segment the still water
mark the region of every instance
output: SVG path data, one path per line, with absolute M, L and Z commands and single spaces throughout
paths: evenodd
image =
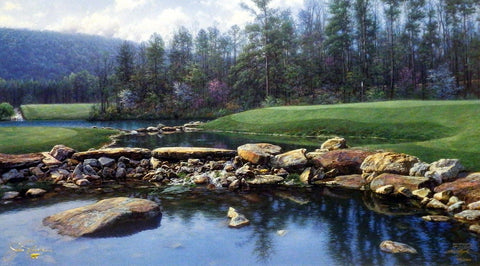
M 388 204 L 363 193 L 319 189 L 293 192 L 284 190 L 253 192 L 246 194 L 207 191 L 201 188 L 195 188 L 190 191 L 174 195 L 160 193 L 162 189 L 152 189 L 140 192 L 131 192 L 126 195 L 153 199 L 161 205 L 162 215 L 160 223 L 145 229 L 139 228 L 130 235 L 115 235 L 99 238 L 74 238 L 60 236 L 54 231 L 41 225 L 43 218 L 54 213 L 92 203 L 99 199 L 116 195 L 58 197 L 28 203 L 4 205 L 0 209 L 0 247 L 1 265 L 221 265 L 453 265 L 457 264 L 474 265 L 480 263 L 479 252 L 479 239 L 466 231 L 464 227 L 455 224 L 425 222 L 420 218 L 423 214 L 397 203 Z M 406 243 L 417 249 L 418 254 L 390 254 L 380 251 L 379 244 L 384 240 L 392 240 Z M 251 225 L 238 229 L 228 228 L 227 210 L 231 205 L 251 220 Z M 39 254 L 37 259 L 32 258 L 32 253 Z

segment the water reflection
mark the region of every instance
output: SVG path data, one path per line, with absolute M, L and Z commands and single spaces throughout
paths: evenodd
M 82 200 L 71 201 L 67 198 L 59 198 L 20 205 L 9 205 L 0 207 L 0 226 L 5 230 L 0 236 L 0 251 L 9 251 L 8 243 L 33 240 L 40 247 L 50 250 L 49 259 L 61 264 L 91 264 L 108 263 L 112 265 L 143 264 L 188 265 L 202 265 L 209 264 L 232 265 L 270 264 L 275 265 L 402 265 L 461 264 L 474 265 L 480 263 L 478 238 L 470 234 L 464 226 L 458 224 L 425 222 L 420 218 L 424 213 L 414 211 L 410 205 L 400 201 L 389 204 L 364 192 L 348 192 L 328 189 L 298 190 L 270 190 L 236 194 L 224 191 L 208 191 L 203 188 L 193 188 L 188 192 L 177 194 L 162 194 L 159 188 L 125 193 L 127 195 L 152 199 L 162 205 L 162 225 L 131 235 L 114 235 L 116 237 L 67 239 L 54 234 L 48 229 L 41 226 L 41 219 L 56 212 L 90 203 L 107 196 L 81 195 L 73 196 Z M 388 239 L 409 244 L 418 250 L 418 254 L 391 254 L 380 252 L 379 243 Z M 227 209 L 232 206 L 251 220 L 251 225 L 240 229 L 228 229 Z M 11 264 L 31 264 L 31 259 L 26 256 L 15 256 Z

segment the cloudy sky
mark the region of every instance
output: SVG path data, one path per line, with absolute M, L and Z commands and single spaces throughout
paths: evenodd
M 244 2 L 251 5 L 251 0 L 0 0 L 0 27 L 58 31 L 72 33 L 84 33 L 131 40 L 139 42 L 147 40 L 155 32 L 160 33 L 165 39 L 169 39 L 173 31 L 180 26 L 184 26 L 193 32 L 216 25 L 223 32 L 235 24 L 241 25 L 252 20 L 251 14 L 241 8 L 239 3 Z M 272 0 L 271 7 L 290 8 L 295 15 L 302 6 L 304 0 Z

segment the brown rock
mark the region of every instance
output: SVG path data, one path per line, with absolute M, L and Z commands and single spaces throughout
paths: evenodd
M 57 160 L 59 161 L 63 161 L 71 157 L 76 151 L 73 149 L 64 145 L 55 145 L 49 153 L 52 156 Z
M 455 196 L 464 201 L 468 204 L 476 201 L 480 201 L 480 173 L 469 173 L 466 177 L 460 178 L 452 182 L 447 182 L 442 184 L 438 186 L 434 189 L 435 192 L 439 192 L 447 190 L 451 190 Z
M 279 146 L 267 143 L 258 143 L 256 144 L 246 144 L 238 147 L 237 150 L 239 156 L 244 160 L 250 162 L 254 164 L 267 164 L 270 160 L 271 157 L 280 153 L 283 149 Z
M 317 155 L 311 161 L 315 166 L 324 168 L 328 171 L 335 169 L 338 171 L 338 175 L 362 174 L 360 167 L 364 160 L 369 156 L 374 153 L 362 150 L 336 150 Z
M 44 157 L 41 153 L 36 153 L 24 154 L 16 155 L 4 154 L 0 153 L 0 170 L 4 169 L 19 168 L 27 168 L 32 166 L 36 166 L 43 161 Z
M 151 152 L 149 149 L 137 148 L 105 148 L 107 149 L 102 149 L 82 152 L 78 152 L 73 154 L 72 158 L 79 161 L 83 161 L 85 159 L 98 159 L 102 157 L 106 157 L 114 159 L 119 159 L 121 156 L 135 160 L 139 160 L 147 158 L 148 160 L 151 156 Z
M 376 194 L 386 195 L 390 195 L 394 190 L 394 186 L 392 185 L 383 185 L 385 186 L 378 187 L 375 191 Z
M 418 158 L 410 155 L 398 153 L 386 152 L 381 153 L 376 153 L 369 156 L 365 159 L 360 167 L 364 173 L 390 173 L 402 175 L 409 175 L 410 170 L 414 164 L 419 162 Z
M 392 253 L 409 253 L 416 254 L 417 252 L 414 248 L 406 244 L 401 243 L 388 240 L 387 241 L 383 241 L 380 245 L 380 249 L 385 252 Z
M 374 191 L 380 187 L 387 185 L 392 185 L 395 187 L 395 191 L 401 187 L 404 187 L 412 191 L 425 187 L 428 187 L 430 184 L 430 179 L 423 177 L 418 177 L 406 176 L 394 174 L 384 173 L 374 178 L 370 184 L 370 188 Z
M 50 154 L 51 153 L 46 152 L 42 152 L 42 154 L 44 157 L 45 158 L 41 161 L 47 166 L 51 166 L 60 165 L 62 162 L 57 159 Z
M 77 237 L 99 233 L 103 231 L 114 227 L 120 224 L 130 222 L 136 222 L 140 220 L 150 219 L 161 215 L 159 205 L 149 200 L 123 197 L 118 197 L 99 201 L 94 204 L 66 211 L 47 217 L 43 220 L 43 224 L 57 230 L 61 234 Z
M 191 147 L 169 147 L 165 148 L 159 148 L 152 151 L 152 156 L 158 159 L 173 160 L 186 160 L 191 158 L 200 159 L 204 159 L 209 158 L 215 160 L 219 159 L 232 158 L 236 155 L 236 151 L 232 150 L 222 149 L 209 148 Z

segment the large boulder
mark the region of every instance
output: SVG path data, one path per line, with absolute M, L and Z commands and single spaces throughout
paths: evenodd
M 470 203 L 475 202 L 480 200 L 480 171 L 475 173 L 471 173 L 466 176 L 451 182 L 447 182 L 435 187 L 434 191 L 439 192 L 449 190 L 453 192 L 453 195 L 457 196 L 459 199 L 464 200 L 467 204 Z
M 321 150 L 327 150 L 329 151 L 343 149 L 347 148 L 347 146 L 345 138 L 335 137 L 324 142 L 321 146 Z
M 364 173 L 373 173 L 378 174 L 385 173 L 389 173 L 401 175 L 409 175 L 410 170 L 414 165 L 420 161 L 418 158 L 410 155 L 400 153 L 386 152 L 376 153 L 369 156 L 364 160 L 360 167 Z
M 301 170 L 303 171 L 308 162 L 308 161 L 305 155 L 306 150 L 304 149 L 298 149 L 296 150 L 295 150 L 280 154 L 277 155 L 271 159 L 271 163 L 274 167 L 278 168 L 282 168 L 290 170 Z
M 136 227 L 138 222 L 152 219 L 160 216 L 161 214 L 159 205 L 152 201 L 144 199 L 121 197 L 102 200 L 94 204 L 65 211 L 47 217 L 43 220 L 43 224 L 57 230 L 61 234 L 76 237 L 101 234 L 121 224 L 131 223 Z
M 68 147 L 64 145 L 55 145 L 49 153 L 52 156 L 56 159 L 60 161 L 63 161 L 71 157 L 76 151 L 72 148 Z
M 254 144 L 246 144 L 238 147 L 237 150 L 239 156 L 244 160 L 250 162 L 254 164 L 267 164 L 270 160 L 271 157 L 281 153 L 282 149 L 280 146 L 275 145 L 267 143 L 258 143 Z
M 346 189 L 363 190 L 366 184 L 365 180 L 364 179 L 361 175 L 355 174 L 353 175 L 348 175 L 338 176 L 332 181 L 327 184 L 329 185 Z
M 429 170 L 425 174 L 425 176 L 434 180 L 439 184 L 450 181 L 456 179 L 459 173 L 464 170 L 464 168 L 458 159 L 441 159 L 441 160 L 434 162 L 430 165 Z
M 322 167 L 328 171 L 336 169 L 339 175 L 362 174 L 360 167 L 365 159 L 374 153 L 362 150 L 336 150 L 320 154 L 311 159 L 311 162 L 317 167 Z
M 236 157 L 236 151 L 232 150 L 224 149 L 209 148 L 195 147 L 168 147 L 164 148 L 159 148 L 152 151 L 152 157 L 162 160 L 186 160 L 194 158 L 197 159 L 206 159 L 217 160 Z
M 395 191 L 402 187 L 404 187 L 412 191 L 417 190 L 424 187 L 430 187 L 431 183 L 429 179 L 425 177 L 417 177 L 400 175 L 394 174 L 384 173 L 374 178 L 370 183 L 370 190 L 374 191 L 381 187 L 388 185 L 394 185 Z
M 15 155 L 5 154 L 0 153 L 0 174 L 4 169 L 21 168 L 27 168 L 32 166 L 36 166 L 43 161 L 44 157 L 41 153 L 35 153 Z
M 139 160 L 147 158 L 148 160 L 151 156 L 151 152 L 149 149 L 139 148 L 107 148 L 105 149 L 93 150 L 89 151 L 79 152 L 73 154 L 72 158 L 77 160 L 82 161 L 86 159 L 98 159 L 101 157 L 106 157 L 114 159 L 119 159 L 120 157 L 124 157 L 129 158 L 135 160 Z

